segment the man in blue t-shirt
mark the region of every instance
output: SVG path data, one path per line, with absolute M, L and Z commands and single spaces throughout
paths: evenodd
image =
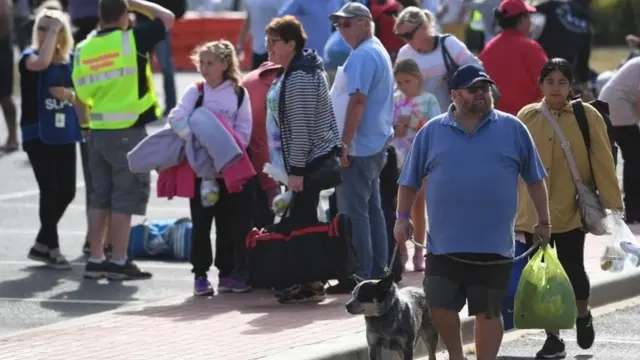
M 493 82 L 482 68 L 476 65 L 465 65 L 452 76 L 452 104 L 447 113 L 430 120 L 418 133 L 400 176 L 397 210 L 397 220 L 394 233 L 398 242 L 406 242 L 413 229 L 410 219 L 410 211 L 425 177 L 429 229 L 427 244 L 425 290 L 434 321 L 452 360 L 463 360 L 458 314 L 467 301 L 469 316 L 476 316 L 476 334 L 482 334 L 482 338 L 476 338 L 478 358 L 483 359 L 495 359 L 499 350 L 503 332 L 500 303 L 507 292 L 510 279 L 511 260 L 514 256 L 514 225 L 517 207 L 518 179 L 523 177 L 538 213 L 539 223 L 535 228 L 535 235 L 539 244 L 545 245 L 549 241 L 550 231 L 547 191 L 544 180 L 546 173 L 531 137 L 525 125 L 512 115 L 493 109 L 490 87 Z
M 388 246 L 385 222 L 381 205 L 379 177 L 386 161 L 386 146 L 392 135 L 393 90 L 394 84 L 391 59 L 380 41 L 373 36 L 373 18 L 367 7 L 359 3 L 351 2 L 329 17 L 346 42 L 353 49 L 344 66 L 344 75 L 346 79 L 346 94 L 348 101 L 345 115 L 337 114 L 344 119 L 342 170 L 343 183 L 337 188 L 338 209 L 352 220 L 353 228 L 353 243 L 358 261 L 357 276 L 366 279 L 382 276 L 388 263 Z M 340 292 L 349 291 L 354 283 L 341 282 L 343 287 Z

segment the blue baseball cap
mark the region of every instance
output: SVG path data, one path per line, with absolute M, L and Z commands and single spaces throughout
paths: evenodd
M 485 81 L 495 85 L 495 83 L 481 66 L 470 64 L 461 67 L 453 74 L 450 85 L 452 89 L 462 89 L 467 88 L 480 81 Z

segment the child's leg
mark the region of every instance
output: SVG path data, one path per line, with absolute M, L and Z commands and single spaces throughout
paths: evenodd
M 412 220 L 414 227 L 414 241 L 419 244 L 424 245 L 426 241 L 426 211 L 425 190 L 424 185 L 419 192 L 411 212 Z M 414 271 L 424 271 L 424 249 L 418 246 L 414 245 L 415 249 L 413 257 Z

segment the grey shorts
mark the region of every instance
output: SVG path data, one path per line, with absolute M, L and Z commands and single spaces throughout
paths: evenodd
M 92 131 L 88 138 L 89 162 L 93 189 L 90 195 L 90 207 L 97 209 L 107 209 L 111 212 L 132 215 L 145 215 L 150 193 L 150 173 L 134 174 L 129 170 L 127 155 L 139 142 L 147 136 L 146 130 L 143 126 L 120 130 L 100 130 Z
M 423 285 L 430 307 L 453 310 L 459 313 L 467 302 L 469 316 L 482 315 L 486 318 L 501 317 L 503 298 L 507 295 L 511 274 L 511 264 L 491 265 L 478 265 L 463 263 L 442 255 L 427 254 L 425 277 Z M 487 262 L 495 260 L 506 259 L 497 255 L 487 254 L 451 254 L 458 257 L 470 260 Z

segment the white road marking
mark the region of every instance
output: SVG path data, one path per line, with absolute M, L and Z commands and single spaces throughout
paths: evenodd
M 41 192 L 37 189 L 31 189 L 33 190 L 29 190 L 14 192 L 12 193 L 0 194 L 0 201 L 3 201 L 23 198 L 37 195 Z M 78 182 L 76 186 L 76 189 L 80 189 L 85 187 L 85 186 L 84 182 Z
M 628 339 L 622 338 L 618 339 L 604 338 L 596 338 L 595 342 L 598 343 L 612 343 L 623 344 L 640 345 L 640 340 Z M 528 339 L 539 340 L 543 341 L 547 339 L 544 337 L 528 337 Z M 563 338 L 564 342 L 569 341 L 575 342 L 578 340 L 574 339 L 568 338 Z
M 136 300 L 123 301 L 109 300 L 101 300 L 79 299 L 66 299 L 44 298 L 27 298 L 5 297 L 0 297 L 0 302 L 4 301 L 9 302 L 22 302 L 45 303 L 60 303 L 77 304 L 100 305 L 125 305 L 140 304 L 158 300 L 150 300 L 146 301 Z
M 136 262 L 137 264 L 146 269 L 178 269 L 187 270 L 191 268 L 190 264 L 186 262 L 182 263 L 165 263 L 153 261 L 145 261 L 141 260 Z M 0 260 L 0 265 L 30 266 L 35 266 L 39 264 L 43 264 L 34 261 L 26 260 Z M 80 267 L 84 268 L 87 264 L 84 262 L 71 262 L 71 267 Z

